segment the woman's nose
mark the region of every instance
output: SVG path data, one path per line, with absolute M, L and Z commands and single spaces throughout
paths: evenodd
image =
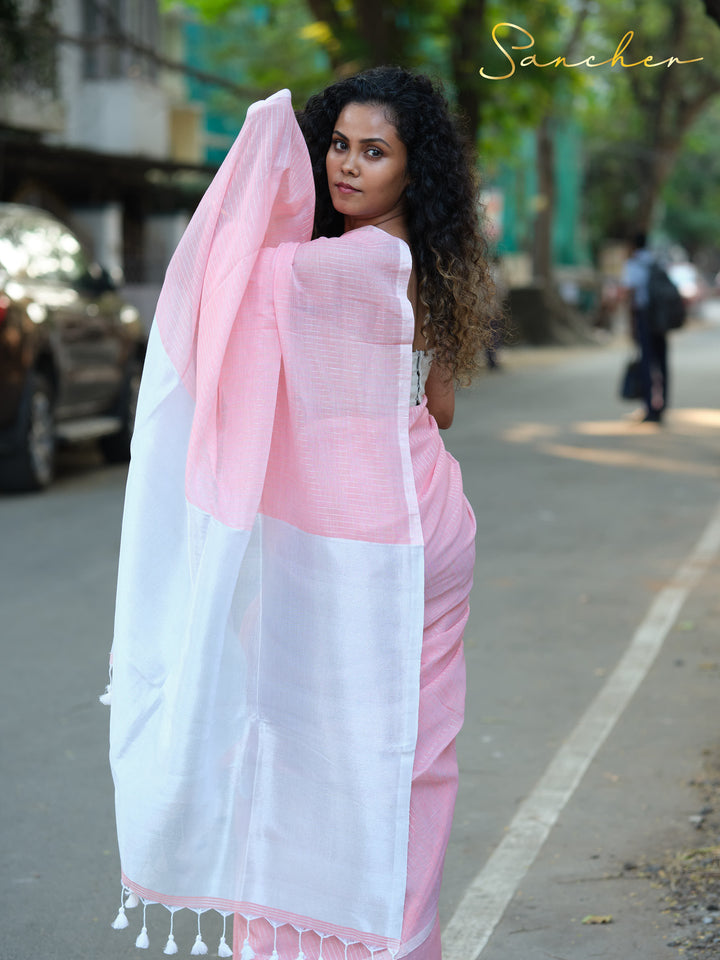
M 342 168 L 343 173 L 353 176 L 357 176 L 357 164 L 354 156 L 348 153 L 343 157 Z

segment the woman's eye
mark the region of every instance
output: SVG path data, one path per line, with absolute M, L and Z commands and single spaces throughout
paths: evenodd
M 373 147 L 368 148 L 368 154 L 373 158 L 378 158 L 383 156 L 382 152 L 379 148 Z
M 346 145 L 344 141 L 336 139 L 332 141 L 333 148 L 338 151 L 346 150 Z

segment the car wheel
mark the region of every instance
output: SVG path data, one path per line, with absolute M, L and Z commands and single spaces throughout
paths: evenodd
M 122 429 L 116 433 L 100 438 L 100 444 L 101 450 L 106 461 L 110 463 L 118 463 L 127 462 L 130 458 L 130 447 L 136 412 L 142 371 L 142 364 L 138 361 L 133 361 L 126 374 L 121 392 L 118 413 L 122 421 Z
M 0 488 L 7 491 L 29 491 L 45 489 L 54 478 L 56 449 L 53 390 L 47 378 L 34 371 L 30 376 L 21 408 L 17 427 L 21 445 L 14 454 L 0 459 Z

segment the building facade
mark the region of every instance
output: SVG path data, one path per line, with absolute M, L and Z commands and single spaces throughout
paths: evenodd
M 134 296 L 148 321 L 169 257 L 216 167 L 206 162 L 204 105 L 200 100 L 190 100 L 182 68 L 186 23 L 180 13 L 160 14 L 157 0 L 10 0 L 0 34 L 0 201 L 28 203 L 51 210 L 79 233 L 97 260 L 125 284 L 131 300 Z

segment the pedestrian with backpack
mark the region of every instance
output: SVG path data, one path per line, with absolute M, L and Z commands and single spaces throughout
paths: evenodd
M 685 318 L 685 307 L 681 296 L 648 247 L 645 233 L 639 233 L 634 237 L 632 252 L 625 265 L 623 283 L 631 298 L 632 334 L 639 350 L 640 386 L 641 397 L 645 405 L 644 422 L 661 422 L 668 402 L 668 379 L 667 332 L 682 326 Z

